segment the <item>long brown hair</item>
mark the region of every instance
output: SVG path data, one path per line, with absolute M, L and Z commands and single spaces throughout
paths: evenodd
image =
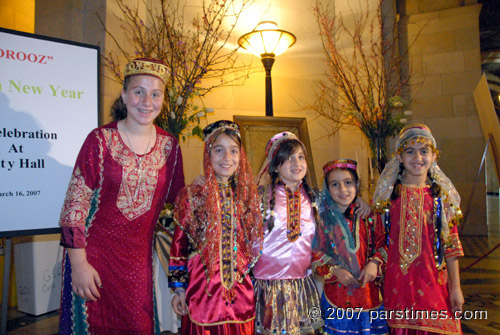
M 271 179 L 271 189 L 270 210 L 273 211 L 275 204 L 275 186 L 279 178 L 278 168 L 292 155 L 300 148 L 301 148 L 305 156 L 307 152 L 302 142 L 296 139 L 284 140 L 276 150 L 275 154 L 270 162 L 268 172 Z M 315 204 L 316 200 L 316 197 L 314 192 L 307 182 L 307 172 L 302 180 L 302 184 L 312 203 L 314 218 L 317 223 L 319 219 L 319 215 L 317 207 Z M 274 216 L 271 215 L 267 222 L 269 232 L 274 228 Z
M 111 117 L 112 115 L 114 121 L 124 120 L 127 116 L 127 110 L 125 102 L 123 100 L 121 92 L 120 93 L 119 97 L 115 100 L 111 107 Z M 126 77 L 123 83 L 123 91 L 126 91 L 130 83 L 130 78 L 133 76 L 128 76 L 130 77 Z

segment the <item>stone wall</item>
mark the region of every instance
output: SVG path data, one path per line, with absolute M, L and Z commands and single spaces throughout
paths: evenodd
M 474 183 L 480 164 L 485 145 L 473 98 L 473 91 L 478 83 L 481 75 L 481 62 L 479 38 L 479 15 L 481 6 L 473 3 L 460 5 L 463 1 L 450 1 L 437 2 L 425 1 L 406 1 L 406 6 L 401 7 L 408 15 L 402 17 L 403 23 L 407 25 L 407 35 L 409 44 L 418 37 L 410 49 L 409 59 L 412 70 L 412 96 L 414 100 L 410 109 L 414 112 L 412 121 L 425 123 L 430 127 L 442 152 L 439 165 L 455 184 L 462 197 L 462 211 L 472 208 L 465 229 L 465 233 L 482 234 L 487 233 L 485 200 L 486 194 L 483 170 L 476 186 L 474 196 L 471 203 L 470 198 Z

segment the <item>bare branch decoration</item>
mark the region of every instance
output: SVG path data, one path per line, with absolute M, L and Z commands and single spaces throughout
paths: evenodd
M 341 127 L 358 127 L 368 139 L 372 153 L 373 165 L 381 171 L 386 161 L 384 148 L 377 148 L 377 144 L 383 146 L 387 138 L 395 135 L 404 125 L 411 112 L 404 112 L 404 108 L 409 102 L 409 96 L 405 95 L 405 89 L 409 84 L 410 71 L 402 71 L 407 50 L 400 51 L 397 19 L 392 26 L 384 22 L 383 7 L 384 0 L 378 0 L 376 8 L 370 9 L 370 1 L 359 1 L 360 10 L 355 11 L 348 2 L 350 12 L 346 15 L 336 11 L 329 1 L 316 0 L 314 11 L 319 29 L 327 71 L 324 79 L 318 82 L 315 91 L 315 101 L 311 108 L 319 115 L 330 121 L 332 126 L 330 135 L 334 135 Z M 351 20 L 346 23 L 346 17 Z
M 120 21 L 123 34 L 134 51 L 130 52 L 118 42 L 118 38 L 108 30 L 106 31 L 116 44 L 119 51 L 118 56 L 109 51 L 103 55 L 105 62 L 117 80 L 121 82 L 123 78 L 121 70 L 120 59 L 128 61 L 136 57 L 156 58 L 166 62 L 171 75 L 166 87 L 166 98 L 161 114 L 156 120 L 157 124 L 179 138 L 185 138 L 189 136 L 201 136 L 200 120 L 213 110 L 204 106 L 203 97 L 214 89 L 227 86 L 242 84 L 247 77 L 251 67 L 238 61 L 237 47 L 229 43 L 235 27 L 242 14 L 255 0 L 200 0 L 199 14 L 187 23 L 185 19 L 188 9 L 185 0 L 160 0 L 157 7 L 148 7 L 149 1 L 142 0 L 142 4 L 146 9 L 145 18 L 140 14 L 139 3 L 132 7 L 127 5 L 124 0 L 117 0 L 119 15 L 115 13 L 116 18 Z

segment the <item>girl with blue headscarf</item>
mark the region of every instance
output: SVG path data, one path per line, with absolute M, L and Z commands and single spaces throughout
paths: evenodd
M 321 304 L 321 310 L 325 323 L 324 334 L 389 334 L 385 319 L 376 317 L 383 311 L 380 283 L 382 268 L 387 257 L 383 226 L 380 222 L 376 222 L 370 215 L 366 220 L 355 213 L 355 202 L 359 189 L 359 180 L 356 170 L 357 162 L 349 159 L 333 160 L 323 166 L 324 181 L 319 206 L 320 221 L 316 230 L 313 247 L 315 251 L 313 264 L 317 274 L 324 277 L 325 281 Z

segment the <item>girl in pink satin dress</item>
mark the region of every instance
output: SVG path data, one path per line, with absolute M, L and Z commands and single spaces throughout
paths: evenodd
M 255 279 L 256 319 L 255 324 L 256 334 L 312 334 L 324 324 L 321 316 L 313 313 L 319 311 L 320 301 L 317 289 L 311 272 L 312 252 L 312 242 L 315 232 L 317 212 L 315 208 L 313 191 L 306 181 L 307 165 L 304 145 L 293 133 L 283 132 L 272 137 L 266 147 L 266 162 L 259 174 L 260 178 L 269 176 L 270 182 L 266 185 L 258 187 L 261 198 L 261 208 L 264 220 L 264 243 L 261 257 L 253 271 Z
M 169 285 L 175 292 L 172 305 L 176 313 L 182 315 L 181 334 L 188 335 L 222 334 L 233 335 L 254 335 L 255 305 L 252 282 L 248 274 L 259 256 L 262 232 L 262 223 L 259 210 L 258 196 L 251 169 L 242 146 L 238 126 L 230 121 L 222 120 L 205 127 L 204 175 L 196 178 L 194 182 L 180 191 L 175 203 L 174 218 L 177 224 L 172 242 L 169 267 Z

